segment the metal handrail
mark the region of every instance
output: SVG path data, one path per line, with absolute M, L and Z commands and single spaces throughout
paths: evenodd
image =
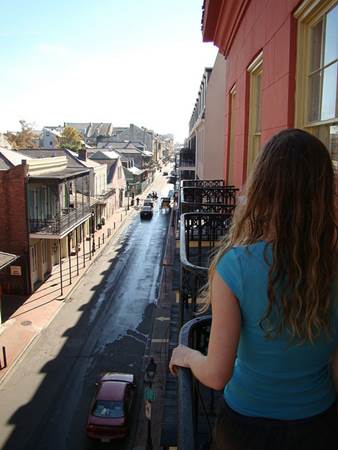
M 196 437 L 196 422 L 195 417 L 193 393 L 193 376 L 190 370 L 185 368 L 180 368 L 178 371 L 178 448 L 184 450 L 196 450 L 197 446 Z M 193 319 L 185 324 L 181 329 L 179 336 L 179 343 L 191 347 L 193 344 L 193 335 L 199 328 L 209 326 L 211 322 L 211 316 L 209 315 Z

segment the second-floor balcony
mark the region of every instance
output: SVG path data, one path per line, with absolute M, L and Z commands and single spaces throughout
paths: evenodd
M 114 188 L 109 188 L 111 189 L 107 189 L 100 194 L 96 196 L 97 200 L 102 203 L 106 203 L 106 199 L 107 200 L 111 197 L 116 194 L 116 189 Z
M 60 239 L 86 220 L 91 216 L 91 206 L 98 201 L 89 195 L 89 170 L 76 171 L 68 169 L 59 173 L 46 174 L 42 176 L 29 177 L 27 192 L 29 231 L 31 238 L 41 238 Z
M 232 220 L 232 211 L 223 214 L 211 213 L 188 213 L 181 215 L 180 222 L 180 261 L 181 265 L 180 270 L 180 325 L 193 317 L 197 313 L 199 296 L 202 288 L 206 285 L 207 281 L 210 258 L 213 256 L 222 240 L 228 231 Z
M 29 220 L 30 230 L 31 234 L 56 236 L 58 237 L 62 237 L 82 222 L 91 216 L 91 209 L 90 205 L 84 205 L 83 207 L 74 209 L 75 208 L 65 208 L 61 210 L 61 212 L 52 218 L 31 219 Z
M 180 210 L 181 214 L 189 212 L 213 212 L 223 214 L 233 213 L 237 200 L 236 196 L 237 196 L 238 189 L 233 186 L 221 186 L 210 184 L 205 184 L 202 186 L 186 186 L 181 188 L 180 203 Z
M 196 159 L 195 150 L 193 149 L 187 148 L 183 148 L 185 149 L 181 149 L 179 159 L 178 165 L 178 169 L 181 171 L 188 170 L 194 168 L 196 163 Z
M 204 188 L 205 187 L 221 187 L 225 186 L 225 183 L 223 179 L 218 179 L 212 180 L 206 179 L 208 180 L 198 179 L 193 179 L 195 180 L 187 179 L 182 179 L 181 182 L 181 187 L 200 187 Z

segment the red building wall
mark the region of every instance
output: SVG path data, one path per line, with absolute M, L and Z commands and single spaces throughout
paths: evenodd
M 245 181 L 248 137 L 249 101 L 249 76 L 247 69 L 250 64 L 262 50 L 263 58 L 261 121 L 262 130 L 261 143 L 263 144 L 274 134 L 284 128 L 293 126 L 294 122 L 295 68 L 296 48 L 296 23 L 293 17 L 293 12 L 300 2 L 299 0 L 251 0 L 247 5 L 231 44 L 226 57 L 228 61 L 228 70 L 225 96 L 226 106 L 225 114 L 226 132 L 225 141 L 227 145 L 226 152 L 228 161 L 229 119 L 229 91 L 236 85 L 236 109 L 234 176 L 236 186 L 242 186 Z M 225 173 L 227 173 L 227 163 L 226 161 Z
M 21 294 L 26 294 L 30 291 L 29 272 L 29 237 L 27 225 L 27 215 L 25 185 L 26 173 L 26 167 L 21 165 L 5 171 L 0 171 L 0 250 L 6 252 L 14 254 L 21 257 L 13 264 L 22 266 L 22 276 L 11 276 L 8 268 L 0 272 L 0 279 L 4 293 Z

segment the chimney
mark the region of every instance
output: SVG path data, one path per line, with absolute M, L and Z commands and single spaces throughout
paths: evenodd
M 87 160 L 87 149 L 85 148 L 81 149 L 79 149 L 78 152 L 78 156 L 80 160 L 85 161 Z

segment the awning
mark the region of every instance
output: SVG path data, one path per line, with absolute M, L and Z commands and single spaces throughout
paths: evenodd
M 6 253 L 4 252 L 0 252 L 0 270 L 4 269 L 7 266 L 17 259 L 19 258 L 19 257 L 13 254 Z

